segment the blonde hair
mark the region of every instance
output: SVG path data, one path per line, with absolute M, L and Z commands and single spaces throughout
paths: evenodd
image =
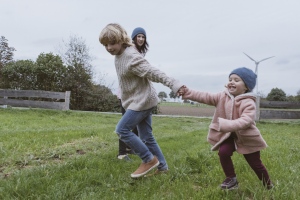
M 109 23 L 101 32 L 99 38 L 99 40 L 102 45 L 113 44 L 121 42 L 123 45 L 128 46 L 132 46 L 133 44 L 131 39 L 127 34 L 126 30 L 121 26 L 119 24 L 113 23 Z

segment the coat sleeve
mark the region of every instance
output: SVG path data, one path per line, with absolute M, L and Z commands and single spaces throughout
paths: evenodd
M 209 105 L 216 106 L 218 104 L 220 97 L 221 93 L 212 94 L 212 93 L 198 91 L 190 89 L 186 89 L 186 91 L 184 95 L 181 97 L 184 99 L 188 99 L 194 101 L 198 101 L 196 102 L 203 103 Z
M 219 130 L 217 131 L 226 132 L 234 132 L 239 130 L 243 130 L 248 128 L 253 124 L 255 124 L 256 106 L 254 102 L 255 101 L 248 101 L 242 106 L 238 112 L 242 113 L 241 114 L 239 118 L 232 120 L 222 118 L 218 118 Z

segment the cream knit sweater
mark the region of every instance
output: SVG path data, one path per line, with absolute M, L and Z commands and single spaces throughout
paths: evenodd
M 182 86 L 179 81 L 169 77 L 163 72 L 152 66 L 148 62 L 133 46 L 131 46 L 126 48 L 122 54 L 115 56 L 115 66 L 119 82 L 120 94 L 122 105 L 126 110 L 129 109 L 137 111 L 147 110 L 157 105 L 159 101 L 159 99 L 154 87 L 150 81 L 160 83 L 170 88 L 174 93 L 177 93 L 181 86 Z

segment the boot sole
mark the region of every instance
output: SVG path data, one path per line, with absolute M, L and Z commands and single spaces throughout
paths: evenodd
M 145 175 L 146 174 L 153 169 L 159 165 L 159 160 L 158 162 L 146 171 L 142 173 L 138 174 L 131 174 L 131 177 L 134 178 L 138 178 Z

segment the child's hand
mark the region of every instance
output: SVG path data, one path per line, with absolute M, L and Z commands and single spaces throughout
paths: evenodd
M 181 96 L 185 94 L 186 90 L 186 86 L 184 85 L 178 90 L 177 95 L 177 96 Z

